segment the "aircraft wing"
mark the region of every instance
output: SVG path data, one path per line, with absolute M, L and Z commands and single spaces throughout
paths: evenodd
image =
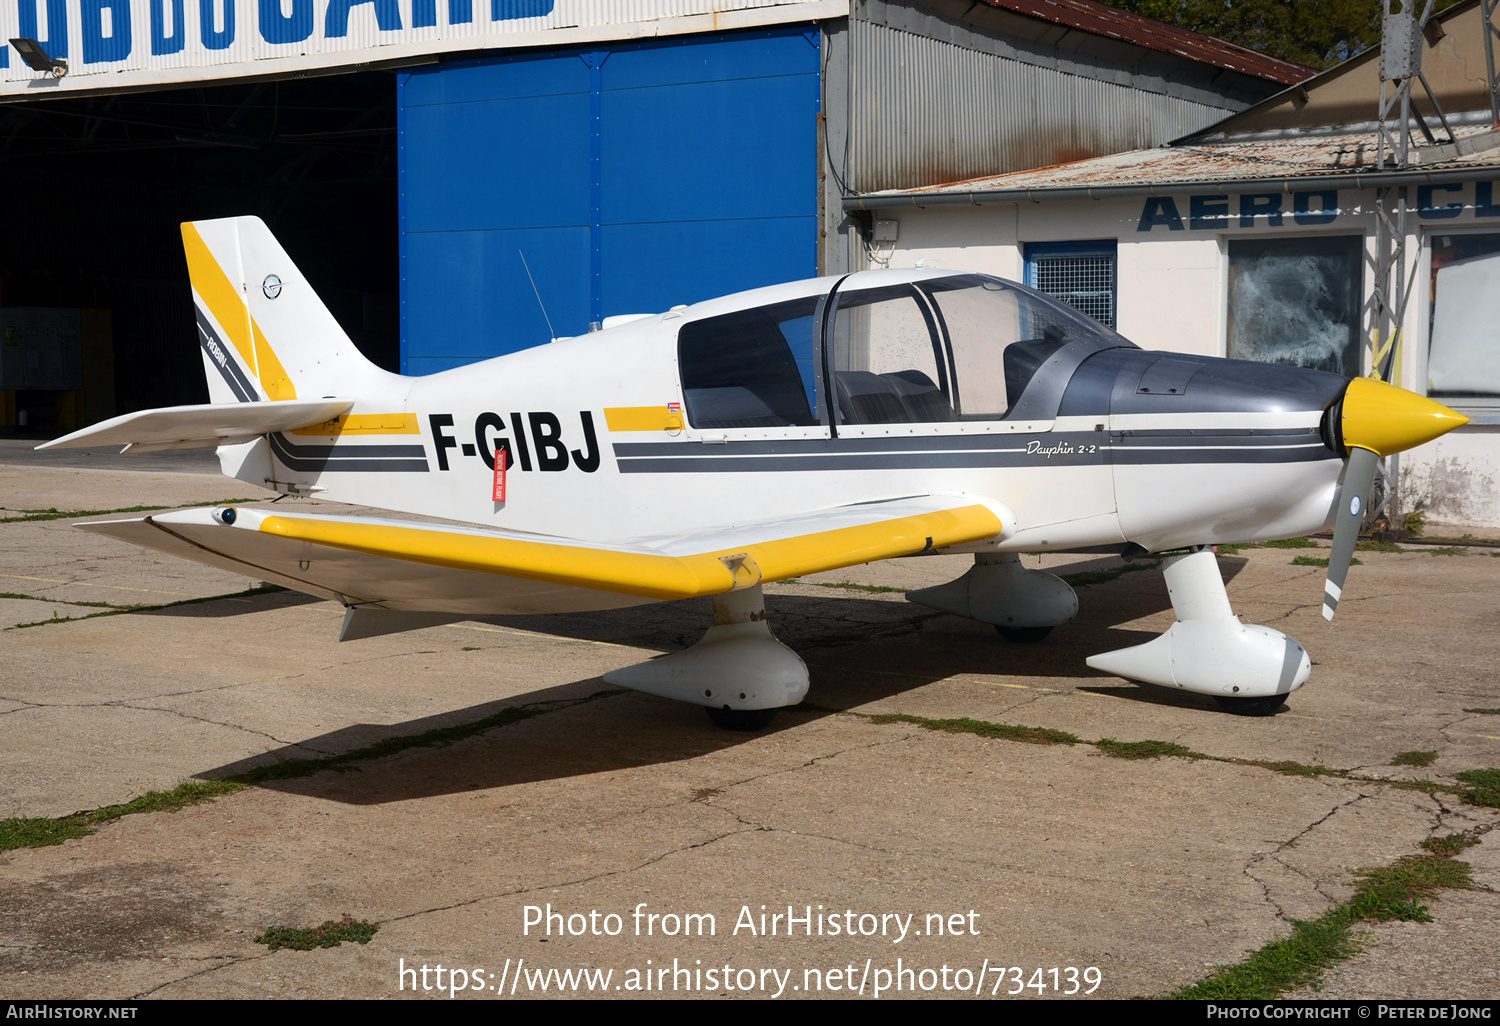
M 335 419 L 353 407 L 353 399 L 329 399 L 187 405 L 142 411 L 118 416 L 37 446 L 38 450 L 88 446 L 127 445 L 134 451 L 211 447 L 248 441 L 265 434 L 308 427 Z
M 726 593 L 760 583 L 995 537 L 1012 527 L 1010 511 L 966 495 L 924 495 L 846 506 L 784 518 L 667 537 L 612 544 L 514 532 L 400 520 L 317 515 L 257 509 L 196 509 L 131 520 L 84 523 L 78 527 L 352 605 L 394 611 L 472 615 L 600 609 Z

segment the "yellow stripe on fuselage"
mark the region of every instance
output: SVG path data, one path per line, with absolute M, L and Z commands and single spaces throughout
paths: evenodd
M 986 507 L 977 504 L 692 555 L 672 556 L 431 530 L 423 527 L 266 517 L 258 529 L 284 538 L 390 558 L 455 569 L 489 573 L 665 600 L 720 594 L 735 587 L 734 573 L 720 557 L 745 554 L 755 561 L 765 582 L 925 551 L 928 546 L 939 547 L 989 538 L 1003 530 L 998 517 Z
M 289 433 L 296 435 L 315 436 L 409 434 L 421 434 L 420 425 L 416 415 L 409 413 L 343 415 L 328 421 L 295 430 Z
M 190 273 L 191 284 L 240 355 L 251 375 L 258 380 L 269 400 L 288 400 L 297 398 L 294 386 L 278 358 L 251 315 L 243 298 L 191 222 L 181 224 L 185 253 Z
M 608 408 L 604 410 L 607 425 L 610 431 L 621 432 L 679 430 L 684 426 L 681 411 L 675 411 L 664 405 L 654 406 Z

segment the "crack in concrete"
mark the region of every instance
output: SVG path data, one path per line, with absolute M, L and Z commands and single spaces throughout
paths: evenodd
M 235 956 L 199 956 L 200 959 L 210 959 L 219 958 L 225 960 L 215 965 L 209 966 L 195 972 L 163 982 L 149 989 L 133 995 L 129 1000 L 138 1000 L 149 996 L 166 987 L 205 975 L 244 962 L 266 957 L 272 952 L 268 951 L 251 955 Z
M 154 711 L 182 717 L 191 720 L 237 730 L 266 738 L 281 746 L 302 749 L 318 753 L 325 756 L 332 756 L 339 753 L 317 749 L 307 744 L 280 739 L 269 733 L 237 724 L 219 721 L 168 708 L 132 704 L 129 700 L 105 704 L 110 706 L 134 709 L 140 711 Z
M 1310 881 L 1317 893 L 1336 905 L 1335 900 L 1323 890 L 1318 881 L 1280 858 L 1281 853 L 1294 846 L 1299 840 L 1330 819 L 1340 811 L 1371 796 L 1358 792 L 1353 798 L 1335 804 L 1329 811 L 1288 839 L 1278 844 L 1272 851 L 1255 853 L 1246 863 L 1241 872 L 1262 888 L 1264 900 L 1271 906 L 1277 919 L 1289 920 L 1283 907 L 1272 894 L 1269 884 L 1255 875 L 1253 870 L 1258 864 L 1271 861 Z

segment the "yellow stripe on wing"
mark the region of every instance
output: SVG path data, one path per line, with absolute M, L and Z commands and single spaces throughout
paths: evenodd
M 610 550 L 510 538 L 478 536 L 422 527 L 356 523 L 272 516 L 264 519 L 258 529 L 287 539 L 446 568 L 489 573 L 665 600 L 720 594 L 735 588 L 735 573 L 722 557 L 748 555 L 759 567 L 762 580 L 770 581 L 920 552 L 927 548 L 958 544 L 995 536 L 1003 529 L 998 517 L 987 508 L 978 504 L 685 556 Z

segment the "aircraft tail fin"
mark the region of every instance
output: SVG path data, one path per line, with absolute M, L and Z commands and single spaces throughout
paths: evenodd
M 189 222 L 181 224 L 210 396 L 214 403 L 315 399 L 332 395 L 368 397 L 397 377 L 374 366 L 361 354 L 264 223 L 255 216 Z

